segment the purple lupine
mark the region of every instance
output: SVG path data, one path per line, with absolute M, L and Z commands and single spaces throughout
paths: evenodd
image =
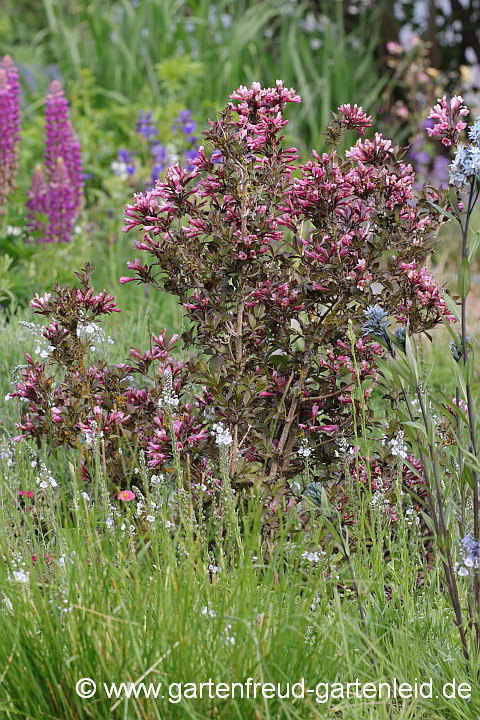
M 74 190 L 74 207 L 75 211 L 79 210 L 82 203 L 84 191 L 84 176 L 80 142 L 69 121 L 68 126 L 68 131 L 70 138 L 70 144 L 69 151 L 64 159 L 66 168 Z
M 68 103 L 59 81 L 53 81 L 49 87 L 45 107 L 45 132 L 44 177 L 38 167 L 34 172 L 32 184 L 27 203 L 28 215 L 28 227 L 31 232 L 44 232 L 43 237 L 37 237 L 37 242 L 70 242 L 73 220 L 82 205 L 84 180 L 83 166 L 79 139 L 75 133 L 69 120 Z M 39 212 L 45 213 L 49 216 L 47 228 L 36 219 Z
M 16 148 L 20 135 L 20 89 L 18 72 L 9 56 L 5 56 L 0 64 L 0 213 L 3 214 L 9 193 L 15 188 L 15 181 L 17 166 Z
M 27 215 L 27 227 L 30 234 L 37 233 L 43 237 L 46 230 L 46 224 L 37 217 L 39 213 L 46 215 L 48 212 L 48 203 L 47 190 L 41 166 L 37 165 L 33 173 L 31 187 L 28 193 L 28 199 L 26 204 L 28 212 Z
M 14 139 L 17 143 L 20 138 L 20 79 L 19 72 L 12 59 L 9 55 L 5 55 L 1 64 L 2 69 L 4 69 L 7 75 L 7 79 L 14 97 L 15 99 L 15 105 L 13 109 Z
M 51 181 L 56 171 L 58 157 L 62 157 L 66 163 L 66 158 L 70 155 L 71 139 L 71 126 L 69 122 L 68 101 L 59 82 L 54 80 L 50 85 L 45 106 L 45 141 L 44 164 L 47 183 Z
M 55 171 L 52 179 L 48 187 L 48 226 L 45 238 L 45 242 L 51 243 L 58 242 L 71 242 L 71 236 L 74 213 L 74 188 L 70 180 L 63 158 L 61 156 L 57 158 Z

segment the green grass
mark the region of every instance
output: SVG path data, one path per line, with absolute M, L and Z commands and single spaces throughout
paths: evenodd
M 31 519 L 12 510 L 13 490 L 3 485 L 1 492 L 0 523 L 17 533 L 0 535 L 0 547 L 5 560 L 0 567 L 1 588 L 0 707 L 3 718 L 60 718 L 64 719 L 101 718 L 295 718 L 342 717 L 350 720 L 408 718 L 475 720 L 480 710 L 479 689 L 474 688 L 471 700 L 442 698 L 442 687 L 450 681 L 473 683 L 462 662 L 449 605 L 439 588 L 437 568 L 427 573 L 423 589 L 416 588 L 417 552 L 405 533 L 391 546 L 393 561 L 387 565 L 383 560 L 384 534 L 380 533 L 370 551 L 358 551 L 353 561 L 366 612 L 366 629 L 362 627 L 344 564 L 327 554 L 332 574 L 302 560 L 302 553 L 311 546 L 304 540 L 294 546 L 285 534 L 266 564 L 259 539 L 258 508 L 253 501 L 244 518 L 244 561 L 221 566 L 212 583 L 205 544 L 179 523 L 173 535 L 158 521 L 146 538 L 131 539 L 127 533 L 108 534 L 99 510 L 80 508 L 73 520 L 61 522 L 57 514 L 55 545 L 42 543 Z M 249 677 L 257 682 L 281 684 L 284 695 L 287 685 L 304 680 L 306 688 L 315 689 L 318 683 L 377 682 L 427 682 L 432 678 L 433 698 L 411 700 L 325 699 L 325 686 L 318 687 L 319 704 L 314 693 L 296 700 L 183 698 L 180 702 L 139 698 L 109 700 L 102 686 L 141 680 L 147 684 L 197 683 L 245 683 Z M 94 698 L 83 701 L 74 690 L 80 678 L 92 678 L 98 685 Z M 19 449 L 15 465 L 24 486 L 34 477 L 30 462 Z M 28 583 L 14 581 L 12 561 L 29 571 Z M 42 559 L 45 554 L 65 557 L 65 565 Z M 67 478 L 60 482 L 59 504 L 66 493 Z M 178 684 L 165 692 L 174 701 L 178 696 Z M 389 586 L 393 598 L 386 601 L 383 588 Z M 29 557 L 34 553 L 38 558 L 34 566 Z

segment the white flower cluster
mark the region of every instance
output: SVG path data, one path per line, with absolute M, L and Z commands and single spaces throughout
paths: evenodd
M 18 324 L 23 327 L 33 336 L 36 341 L 36 347 L 34 353 L 44 359 L 48 358 L 55 348 L 47 342 L 46 338 L 43 335 L 45 328 L 44 326 L 28 322 L 22 321 Z
M 454 161 L 450 166 L 450 184 L 462 187 L 472 177 L 480 178 L 480 147 L 470 145 L 466 147 L 460 143 L 457 149 Z
M 394 438 L 393 438 L 388 442 L 392 455 L 405 459 L 408 457 L 408 449 L 404 441 L 404 432 L 401 430 L 399 430 Z M 385 447 L 385 439 L 381 442 Z
M 0 460 L 5 461 L 8 468 L 13 467 L 14 463 L 14 451 L 13 447 L 6 439 L 2 439 L 0 446 Z
M 236 639 L 232 631 L 232 627 L 231 623 L 227 623 L 224 628 L 220 635 L 221 640 L 227 645 L 232 646 L 236 645 Z M 201 614 L 206 617 L 215 618 L 217 614 L 215 610 L 210 608 L 209 605 L 205 605 L 202 610 Z
M 211 426 L 216 436 L 215 441 L 217 445 L 221 445 L 228 446 L 232 444 L 233 440 L 232 436 L 229 429 L 224 427 L 221 423 L 215 423 Z
M 36 478 L 36 482 L 40 489 L 44 490 L 48 488 L 54 488 L 58 487 L 58 483 L 54 478 L 43 462 L 40 462 L 40 474 Z M 33 460 L 31 463 L 32 468 L 37 468 L 37 461 Z
M 410 526 L 412 526 L 415 522 L 416 526 L 420 524 L 420 518 L 418 514 L 411 508 L 408 508 L 405 512 L 406 524 Z
M 27 584 L 29 581 L 29 572 L 25 570 L 25 565 L 23 561 L 16 559 L 12 559 L 11 563 L 12 565 L 12 572 L 8 576 L 8 580 L 11 582 L 17 582 L 23 584 Z
M 163 373 L 164 377 L 164 386 L 162 394 L 158 402 L 159 408 L 166 407 L 170 409 L 174 408 L 178 408 L 179 404 L 179 398 L 175 394 L 173 388 L 173 382 L 172 373 L 170 368 L 166 368 Z
M 305 437 L 302 441 L 302 445 L 297 452 L 297 455 L 301 457 L 307 458 L 311 455 L 312 451 L 308 446 L 308 441 Z
M 341 438 L 337 446 L 339 448 L 334 453 L 335 457 L 345 459 L 346 454 L 355 455 L 355 447 L 349 445 L 345 438 Z
M 90 423 L 90 429 L 83 431 L 85 438 L 85 445 L 89 448 L 94 447 L 97 437 L 101 438 L 105 437 L 103 431 L 100 431 L 100 433 L 97 433 L 97 429 L 98 425 L 96 420 L 92 420 Z
M 103 329 L 96 323 L 91 322 L 89 323 L 79 323 L 77 327 L 77 336 L 82 340 L 88 340 L 90 344 L 90 349 L 92 352 L 96 352 L 98 346 L 104 347 L 105 343 L 110 344 L 114 344 L 114 340 L 109 336 L 106 337 Z
M 207 605 L 203 607 L 202 612 L 201 614 L 205 616 L 212 617 L 216 617 L 216 611 L 212 609 L 210 609 L 208 605 Z
M 320 563 L 326 555 L 325 551 L 319 550 L 314 552 L 306 551 L 302 554 L 302 559 L 314 564 Z

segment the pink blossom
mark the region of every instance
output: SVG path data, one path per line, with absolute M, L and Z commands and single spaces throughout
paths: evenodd
M 128 502 L 136 498 L 136 494 L 129 490 L 123 490 L 117 495 L 117 499 L 119 500 Z

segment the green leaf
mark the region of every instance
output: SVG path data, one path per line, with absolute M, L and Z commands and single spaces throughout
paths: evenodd
M 474 257 L 480 243 L 480 232 L 477 232 L 475 238 L 469 246 L 468 259 L 470 263 Z
M 435 528 L 434 523 L 431 517 L 426 513 L 422 511 L 421 510 L 421 514 L 424 521 L 428 528 L 432 534 L 435 534 Z
M 450 295 L 443 289 L 443 298 L 449 309 L 456 318 L 458 322 L 461 322 L 461 319 L 457 304 L 454 301 Z
M 453 373 L 455 377 L 455 384 L 459 387 L 461 396 L 464 400 L 467 397 L 466 386 L 464 375 L 460 370 L 459 363 L 455 362 L 452 357 L 452 362 L 451 366 L 453 370 Z
M 459 207 L 458 209 L 458 204 L 457 191 L 452 187 L 450 187 L 448 191 L 448 196 L 451 206 L 455 209 L 456 213 L 457 218 L 458 217 Z
M 415 378 L 416 383 L 418 384 L 418 369 L 416 361 L 414 349 L 411 342 L 408 332 L 405 332 L 405 346 L 408 365 L 410 369 L 413 373 Z
M 475 360 L 474 353 L 473 349 L 469 349 L 467 360 L 464 371 L 464 375 L 466 380 L 466 384 L 470 386 L 472 385 L 473 378 L 475 367 Z
M 457 289 L 458 293 L 462 299 L 466 298 L 470 290 L 470 266 L 469 262 L 467 258 L 463 258 L 460 267 L 458 276 Z
M 419 422 L 413 421 L 406 421 L 402 422 L 402 424 L 403 425 L 409 426 L 416 429 L 426 438 L 427 438 L 427 434 L 424 425 Z
M 452 213 L 451 213 L 437 204 L 431 201 L 427 201 L 427 203 L 435 209 L 435 210 L 449 219 L 455 221 L 456 219 Z

